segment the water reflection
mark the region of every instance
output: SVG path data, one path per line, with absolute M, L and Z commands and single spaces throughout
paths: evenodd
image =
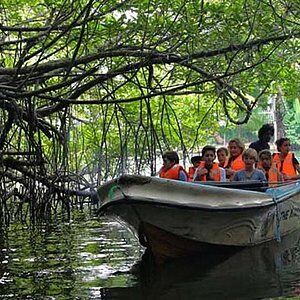
M 0 235 L 0 299 L 28 299 L 84 299 L 97 298 L 102 288 L 108 287 L 133 285 L 134 277 L 129 271 L 134 263 L 141 257 L 140 249 L 135 240 L 130 236 L 126 230 L 115 223 L 99 222 L 95 220 L 85 220 L 79 219 L 69 223 L 42 224 L 33 228 L 20 224 L 14 224 Z
M 104 220 L 99 221 L 81 216 L 67 223 L 55 221 L 51 224 L 42 224 L 34 228 L 16 223 L 6 230 L 0 231 L 0 299 L 142 299 L 256 299 L 300 295 L 300 232 L 289 235 L 279 244 L 275 242 L 254 248 L 249 248 L 230 255 L 197 257 L 169 262 L 158 268 L 153 265 L 151 256 L 146 253 L 142 256 L 142 249 L 129 232 L 118 224 Z
M 132 288 L 123 289 L 113 288 L 106 290 L 107 299 L 259 299 L 283 296 L 300 296 L 300 231 L 289 235 L 283 239 L 281 243 L 273 242 L 264 244 L 258 247 L 247 248 L 229 256 L 221 255 L 217 256 L 197 257 L 169 262 L 158 268 L 154 266 L 149 256 L 145 255 L 139 264 L 134 267 L 139 280 L 137 285 Z

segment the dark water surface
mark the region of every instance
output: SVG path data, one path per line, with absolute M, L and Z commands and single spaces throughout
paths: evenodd
M 283 239 L 281 243 L 275 242 L 258 247 L 245 249 L 229 256 L 209 257 L 197 257 L 169 262 L 158 268 L 154 267 L 150 256 L 143 254 L 143 250 L 129 232 L 118 224 L 104 220 L 92 219 L 80 214 L 71 222 L 54 222 L 50 225 L 41 225 L 34 228 L 16 223 L 0 231 L 0 299 L 276 299 L 300 299 L 300 232 L 296 232 Z

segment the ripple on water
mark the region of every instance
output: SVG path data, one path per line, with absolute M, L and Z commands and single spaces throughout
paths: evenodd
M 164 265 L 158 272 L 152 272 L 145 259 L 140 257 L 144 250 L 128 230 L 115 222 L 88 220 L 75 220 L 70 223 L 56 223 L 44 225 L 39 228 L 32 229 L 20 224 L 12 225 L 4 235 L 0 237 L 1 246 L 0 251 L 0 299 L 140 299 L 190 299 L 268 299 L 281 296 L 285 297 L 292 296 L 299 297 L 300 289 L 300 234 L 291 237 L 289 242 L 284 241 L 275 248 L 265 245 L 256 249 L 247 249 L 220 261 L 216 261 L 214 257 L 205 256 L 205 262 L 196 256 L 195 260 L 176 262 Z M 136 296 L 140 287 L 142 288 L 145 298 Z M 133 265 L 136 271 L 133 276 Z

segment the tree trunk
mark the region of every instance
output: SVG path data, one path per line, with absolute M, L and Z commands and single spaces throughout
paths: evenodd
M 275 112 L 275 116 L 277 131 L 277 137 L 274 138 L 277 139 L 282 138 L 286 136 L 285 126 L 283 122 L 284 114 L 285 116 L 286 111 L 284 103 L 283 94 L 281 88 L 279 88 L 278 92 L 275 98 L 276 103 L 275 106 L 276 107 Z

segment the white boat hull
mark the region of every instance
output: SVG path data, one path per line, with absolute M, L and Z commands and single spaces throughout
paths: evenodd
M 300 187 L 299 183 L 271 190 L 266 193 L 241 190 L 174 181 L 150 177 L 134 176 L 124 176 L 99 188 L 99 196 L 103 202 L 100 209 L 101 213 L 112 217 L 116 217 L 127 224 L 139 238 L 141 243 L 149 247 L 155 252 L 161 251 L 157 247 L 170 237 L 170 245 L 174 239 L 174 245 L 170 246 L 168 251 L 172 251 L 172 247 L 177 244 L 179 238 L 181 245 L 185 241 L 199 243 L 200 246 L 219 246 L 242 247 L 256 245 L 270 240 L 277 239 L 300 227 Z

